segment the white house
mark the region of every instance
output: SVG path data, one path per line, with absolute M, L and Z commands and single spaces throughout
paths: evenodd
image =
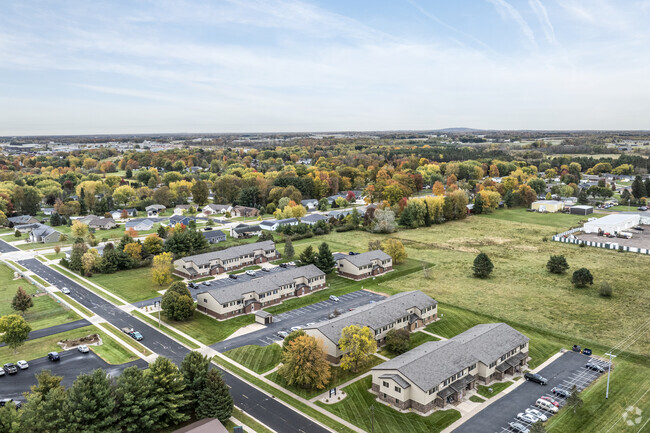
M 146 207 L 145 210 L 147 212 L 147 216 L 150 217 L 157 217 L 159 213 L 163 212 L 167 208 L 163 205 L 158 204 L 154 204 Z
M 295 218 L 287 218 L 289 219 L 275 220 L 267 220 L 260 222 L 259 226 L 263 230 L 276 231 L 280 226 L 287 225 L 297 225 L 299 221 Z
M 302 206 L 303 206 L 308 210 L 314 210 L 318 208 L 318 200 L 314 199 L 307 199 L 301 201 Z
M 203 207 L 203 213 L 206 215 L 222 214 L 222 215 L 232 211 L 232 206 L 228 205 L 216 204 L 209 204 Z
M 132 228 L 137 231 L 147 231 L 152 229 L 154 224 L 153 220 L 147 219 L 133 219 L 125 223 L 125 229 Z

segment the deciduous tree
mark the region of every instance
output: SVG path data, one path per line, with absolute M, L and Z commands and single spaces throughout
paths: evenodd
M 310 336 L 303 335 L 290 342 L 288 349 L 282 355 L 283 365 L 278 369 L 278 374 L 290 385 L 294 385 L 305 388 L 324 389 L 330 381 L 330 366 L 326 358 L 322 341 Z
M 88 226 L 80 221 L 76 220 L 72 222 L 71 231 L 72 235 L 76 238 L 84 238 L 87 236 L 88 232 Z
M 382 250 L 392 257 L 393 264 L 399 264 L 403 262 L 408 256 L 406 252 L 405 248 L 403 244 L 400 240 L 391 238 L 386 240 L 382 243 Z
M 162 286 L 171 282 L 172 278 L 172 273 L 173 267 L 172 263 L 173 257 L 171 253 L 167 252 L 164 252 L 154 256 L 153 261 L 151 273 L 152 281 L 159 286 Z
M 409 332 L 405 329 L 391 329 L 386 335 L 386 347 L 391 353 L 396 354 L 400 354 L 404 353 L 409 350 L 410 338 Z
M 372 331 L 367 326 L 363 327 L 356 325 L 351 325 L 344 328 L 341 333 L 341 337 L 338 342 L 340 349 L 344 354 L 341 360 L 341 367 L 345 370 L 351 370 L 355 372 L 369 361 L 377 349 L 377 344 Z
M 23 315 L 29 308 L 33 307 L 33 302 L 32 298 L 23 288 L 19 286 L 11 304 L 13 310 L 18 311 Z
M 135 260 L 139 260 L 141 256 L 142 248 L 142 244 L 135 242 L 131 243 L 126 244 L 123 251 L 132 259 Z
M 16 349 L 20 346 L 27 340 L 28 336 L 31 331 L 31 327 L 23 317 L 15 314 L 13 314 L 0 317 L 0 342 L 4 342 L 9 347 L 13 349 L 14 353 L 16 353 Z
M 143 247 L 145 251 L 150 254 L 157 254 L 161 252 L 163 248 L 163 241 L 158 234 L 153 233 L 147 236 L 144 241 Z

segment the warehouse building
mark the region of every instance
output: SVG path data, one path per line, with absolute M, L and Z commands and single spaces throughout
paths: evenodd
M 612 214 L 585 223 L 583 228 L 585 233 L 599 233 L 599 232 L 615 234 L 639 225 L 640 224 L 641 218 L 639 214 Z

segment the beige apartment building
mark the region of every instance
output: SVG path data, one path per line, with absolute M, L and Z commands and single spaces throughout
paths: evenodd
M 305 328 L 307 334 L 316 338 L 323 340 L 327 357 L 330 362 L 338 363 L 343 354 L 338 344 L 343 329 L 349 325 L 368 326 L 374 334 L 379 346 L 383 344 L 387 333 L 392 329 L 406 329 L 410 332 L 427 324 L 437 319 L 437 301 L 419 291 L 410 291 L 397 294 L 378 302 L 366 305 L 329 320 L 318 323 L 311 327 Z
M 339 253 L 333 254 L 337 264 L 338 274 L 344 277 L 356 280 L 377 276 L 383 274 L 392 270 L 392 259 L 390 255 L 380 250 L 372 251 L 351 255 Z
M 425 414 L 435 408 L 443 408 L 449 404 L 460 401 L 475 387 L 477 382 L 487 384 L 495 380 L 503 380 L 507 374 L 514 374 L 523 370 L 527 364 L 529 343 L 529 338 L 504 323 L 478 325 L 448 340 L 428 342 L 372 369 L 372 391 L 382 400 L 403 410 L 411 408 Z
M 276 251 L 274 241 L 264 241 L 255 243 L 233 247 L 223 250 L 185 257 L 174 261 L 174 273 L 186 278 L 193 279 L 211 275 L 215 275 L 252 265 L 279 259 L 281 254 Z
M 326 278 L 324 273 L 314 265 L 292 268 L 278 272 L 266 273 L 262 276 L 243 282 L 233 282 L 229 279 L 222 281 L 219 287 L 197 294 L 198 310 L 219 319 L 223 319 L 243 314 L 253 313 L 268 306 L 279 304 L 285 299 L 309 294 L 326 286 Z

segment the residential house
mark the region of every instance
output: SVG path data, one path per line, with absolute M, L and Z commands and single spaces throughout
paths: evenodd
M 39 221 L 38 223 L 22 224 L 15 225 L 13 228 L 21 233 L 30 233 L 33 229 L 37 228 L 41 225 L 42 225 Z
M 185 205 L 177 205 L 174 209 L 174 215 L 182 215 L 190 209 L 190 207 L 194 207 L 191 205 L 187 204 Z
M 49 216 L 51 216 L 54 212 L 55 214 L 55 209 L 50 207 L 45 207 L 47 208 L 41 208 L 41 212 L 42 211 L 44 215 Z
M 380 250 L 376 250 L 363 253 L 350 255 L 338 253 L 334 254 L 337 265 L 338 274 L 344 277 L 356 280 L 372 277 L 383 274 L 392 270 L 392 257 L 386 253 Z
M 507 374 L 513 374 L 523 371 L 527 364 L 529 345 L 529 338 L 504 323 L 491 323 L 478 325 L 448 340 L 427 342 L 407 352 L 372 369 L 372 390 L 381 400 L 402 410 L 412 409 L 425 414 L 436 408 L 443 408 L 450 403 L 462 401 L 469 391 L 473 390 L 478 382 L 488 384 L 494 380 L 504 380 Z
M 210 275 L 215 275 L 252 265 L 279 259 L 281 254 L 276 250 L 274 241 L 264 241 L 255 243 L 242 245 L 219 251 L 215 251 L 182 258 L 174 261 L 174 272 L 179 275 L 188 278 L 198 278 Z
M 260 213 L 258 209 L 250 207 L 238 206 L 236 206 L 232 208 L 231 215 L 234 217 L 256 217 L 260 215 Z
M 147 216 L 150 217 L 157 217 L 159 213 L 165 212 L 166 208 L 166 207 L 162 205 L 158 204 L 154 204 L 146 207 L 145 210 L 147 212 Z
M 39 223 L 40 223 L 40 221 L 34 217 L 29 215 L 21 215 L 19 216 L 10 217 L 9 216 L 8 221 L 14 225 L 32 224 Z
M 230 236 L 235 239 L 242 238 L 248 238 L 254 236 L 258 236 L 262 233 L 262 229 L 260 225 L 249 225 L 241 223 L 234 227 L 230 229 Z
M 39 243 L 45 243 L 58 242 L 61 238 L 62 234 L 58 231 L 47 225 L 39 224 L 36 228 L 32 229 L 30 233 L 30 242 Z
M 177 224 L 181 224 L 185 226 L 189 225 L 191 221 L 197 222 L 197 218 L 193 216 L 192 216 L 173 215 L 169 220 L 169 226 L 173 227 Z
M 206 215 L 223 214 L 221 215 L 228 213 L 226 212 L 231 212 L 232 208 L 233 207 L 229 205 L 217 204 L 209 204 L 203 207 L 203 213 Z
M 310 214 L 300 218 L 300 222 L 306 224 L 313 226 L 314 225 L 319 221 L 324 221 L 326 222 L 330 219 L 325 216 L 320 214 Z
M 301 200 L 301 204 L 309 211 L 318 209 L 318 200 L 314 199 L 308 199 L 304 200 Z
M 198 310 L 217 318 L 223 319 L 238 315 L 252 313 L 268 306 L 279 304 L 288 298 L 309 294 L 326 286 L 326 278 L 324 273 L 314 265 L 291 268 L 278 272 L 271 273 L 243 282 L 235 282 L 197 294 Z
M 383 344 L 387 333 L 392 329 L 405 329 L 410 332 L 436 320 L 437 316 L 437 301 L 420 291 L 410 291 L 397 294 L 375 303 L 368 304 L 329 320 L 318 323 L 310 327 L 305 328 L 305 332 L 309 335 L 323 340 L 325 350 L 328 360 L 337 363 L 343 354 L 338 344 L 343 328 L 352 325 L 365 326 L 369 327 L 379 345 Z
M 259 223 L 259 227 L 263 230 L 275 231 L 280 227 L 286 225 L 297 225 L 299 221 L 295 218 L 287 218 L 289 219 L 275 220 L 265 220 Z
M 153 229 L 154 222 L 149 219 L 142 218 L 138 219 L 133 219 L 125 223 L 125 229 L 129 229 L 131 228 L 139 232 L 142 231 L 147 231 Z
M 93 215 L 89 216 L 81 219 L 80 221 L 85 224 L 87 224 L 89 228 L 94 229 L 106 230 L 118 227 L 113 218 L 98 217 Z
M 226 234 L 224 233 L 220 230 L 206 230 L 209 228 L 205 228 L 202 232 L 203 235 L 208 242 L 208 243 L 213 244 L 220 242 L 226 241 Z
M 116 210 L 115 210 L 110 213 L 112 218 L 115 219 L 122 219 L 122 214 L 125 210 L 126 211 L 127 215 L 127 217 L 137 217 L 137 213 L 138 213 L 137 209 L 133 208 L 128 208 L 130 209 Z

